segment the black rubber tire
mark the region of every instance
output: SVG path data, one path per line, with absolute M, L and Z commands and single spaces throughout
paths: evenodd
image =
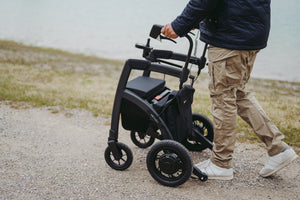
M 150 146 L 154 143 L 155 139 L 154 137 L 150 136 L 145 133 L 141 132 L 131 131 L 131 134 L 130 134 L 132 142 L 137 146 L 141 148 L 146 148 Z
M 116 144 L 120 151 L 122 155 L 122 156 L 119 160 L 115 159 L 109 146 L 106 149 L 104 155 L 107 163 L 111 168 L 122 171 L 126 169 L 131 165 L 133 160 L 133 156 L 132 152 L 128 146 L 123 143 L 119 142 L 116 143 Z
M 198 113 L 194 113 L 192 114 L 193 124 L 193 128 L 195 128 L 205 136 L 209 141 L 213 142 L 214 134 L 213 124 L 210 119 L 203 115 Z M 207 146 L 203 145 L 197 141 L 196 141 L 192 138 L 188 138 L 184 145 L 185 145 L 188 150 L 193 151 L 201 151 L 207 148 Z
M 204 130 L 204 132 L 203 133 L 206 138 L 212 142 L 214 137 L 214 133 L 213 124 L 210 119 L 203 115 L 198 113 L 193 113 L 192 116 L 193 121 L 194 125 L 197 124 L 201 126 Z
M 175 141 L 171 140 L 162 140 L 153 145 L 147 155 L 147 167 L 149 172 L 154 179 L 161 184 L 167 186 L 171 187 L 175 187 L 180 185 L 186 182 L 190 177 L 192 173 L 193 166 L 192 159 L 187 149 L 181 144 Z M 172 160 L 176 163 L 168 162 L 161 162 L 161 160 L 172 156 Z M 167 171 L 173 171 L 171 172 L 165 172 Z

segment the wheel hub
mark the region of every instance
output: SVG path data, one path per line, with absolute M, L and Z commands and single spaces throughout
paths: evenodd
M 167 174 L 173 174 L 179 170 L 180 166 L 178 156 L 174 153 L 169 153 L 162 155 L 159 159 L 159 167 L 161 171 Z

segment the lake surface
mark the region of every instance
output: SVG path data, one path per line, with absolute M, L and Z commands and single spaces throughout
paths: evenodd
M 0 0 L 0 39 L 13 40 L 33 45 L 57 48 L 69 51 L 95 55 L 102 57 L 116 59 L 141 58 L 141 51 L 133 47 L 136 42 L 145 43 L 152 24 L 165 24 L 171 22 L 176 16 L 180 14 L 188 1 L 180 0 L 153 0 L 149 1 L 141 0 L 90 0 L 86 1 L 82 0 Z M 274 0 L 271 5 L 272 11 L 272 23 L 270 36 L 268 47 L 260 52 L 256 61 L 252 76 L 257 77 L 293 81 L 300 82 L 300 39 L 299 35 L 300 29 L 300 6 L 299 1 L 295 0 L 279 1 L 281 0 Z M 169 44 L 163 47 L 170 48 L 175 51 L 186 52 L 186 46 L 185 42 L 180 40 L 179 43 L 185 43 L 182 45 L 177 44 L 174 48 Z M 155 42 L 158 47 L 163 44 Z M 200 43 L 199 54 L 202 48 Z

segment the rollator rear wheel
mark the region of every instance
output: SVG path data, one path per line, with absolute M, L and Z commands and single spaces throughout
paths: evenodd
M 158 182 L 163 185 L 167 186 L 174 187 L 178 186 L 184 183 L 190 178 L 192 171 L 192 166 L 193 166 L 191 157 L 187 149 L 181 144 L 175 141 L 169 140 L 162 140 L 157 143 L 152 147 L 147 155 L 147 166 L 148 170 L 153 178 Z
M 195 129 L 200 133 L 206 138 L 213 143 L 214 133 L 213 125 L 210 119 L 203 115 L 198 113 L 194 113 L 192 114 L 193 124 L 193 129 Z M 208 146 L 204 144 L 202 144 L 194 137 L 193 133 L 192 135 L 188 137 L 184 144 L 188 150 L 193 151 L 201 151 L 207 148 Z
M 131 165 L 133 160 L 133 156 L 132 152 L 128 146 L 122 143 L 118 142 L 117 141 L 116 145 L 120 154 L 120 158 L 115 158 L 109 146 L 106 148 L 105 153 L 105 159 L 108 165 L 112 168 L 116 170 L 121 170 L 121 171 L 126 169 Z
M 154 137 L 148 135 L 144 132 L 141 132 L 131 131 L 131 136 L 130 134 L 132 142 L 137 146 L 141 148 L 146 148 L 150 146 L 154 143 L 155 139 Z
M 214 135 L 213 125 L 210 119 L 203 115 L 198 113 L 193 113 L 192 117 L 193 121 L 194 127 L 201 129 L 201 132 L 208 140 L 213 141 Z

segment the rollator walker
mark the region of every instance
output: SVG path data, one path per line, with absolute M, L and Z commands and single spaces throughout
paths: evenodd
M 152 177 L 158 182 L 163 185 L 175 187 L 186 182 L 193 174 L 202 181 L 207 181 L 207 175 L 194 166 L 189 151 L 201 151 L 207 148 L 211 149 L 214 135 L 212 122 L 208 118 L 201 114 L 197 113 L 192 113 L 191 107 L 195 90 L 193 86 L 195 80 L 205 66 L 206 62 L 205 56 L 207 45 L 205 45 L 202 56 L 199 58 L 192 56 L 193 42 L 190 33 L 184 36 L 189 42 L 189 47 L 187 55 L 178 53 L 167 50 L 161 50 L 150 47 L 150 38 L 148 38 L 146 45 L 136 44 L 136 47 L 143 50 L 143 56 L 146 60 L 132 59 L 127 60 L 123 68 L 116 91 L 113 107 L 111 122 L 111 126 L 108 139 L 108 146 L 105 151 L 105 159 L 108 165 L 113 169 L 123 171 L 131 166 L 133 159 L 133 154 L 129 147 L 125 144 L 118 141 L 120 116 L 122 127 L 126 130 L 130 131 L 131 140 L 137 146 L 141 148 L 146 148 L 152 146 L 147 155 L 146 161 L 148 170 Z M 157 78 L 157 74 L 167 75 L 178 79 L 179 86 L 179 90 L 173 90 L 166 86 L 166 80 Z M 162 26 L 154 24 L 150 32 L 150 37 L 155 39 L 175 41 L 160 34 Z M 196 77 L 190 73 L 188 68 L 189 64 L 196 65 L 198 68 Z M 143 74 L 128 81 L 134 71 L 139 71 Z M 184 84 L 190 79 L 191 84 Z M 177 63 L 183 62 L 183 66 Z M 155 142 L 156 138 L 160 141 Z

